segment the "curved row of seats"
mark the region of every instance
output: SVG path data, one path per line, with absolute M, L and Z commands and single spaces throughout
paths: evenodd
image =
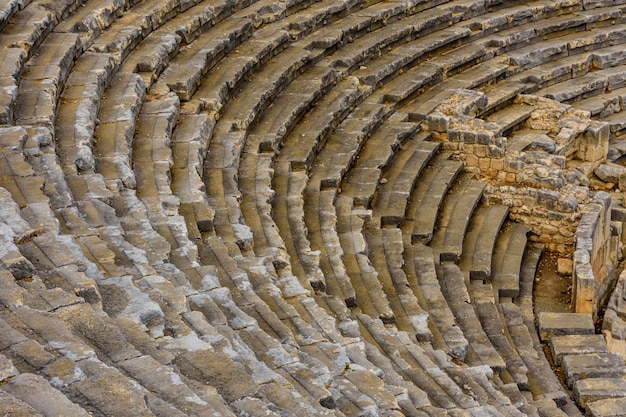
M 478 111 L 508 132 L 524 122 L 524 116 L 505 114 L 516 94 L 532 92 L 561 100 L 619 87 L 622 5 L 586 9 L 580 1 L 510 3 L 475 1 L 262 1 L 75 2 L 35 1 L 11 2 L 0 17 L 0 79 L 3 84 L 0 141 L 4 163 L 0 177 L 3 236 L 0 327 L 6 336 L 0 348 L 2 413 L 59 415 L 577 415 L 578 410 L 551 370 L 536 334 L 532 312 L 532 283 L 541 248 L 527 246 L 528 228 L 508 221 L 506 206 L 486 206 L 481 199 L 485 182 L 472 178 L 418 124 L 458 89 L 477 89 L 488 97 Z

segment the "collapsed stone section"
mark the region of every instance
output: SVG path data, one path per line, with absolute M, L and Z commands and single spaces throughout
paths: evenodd
M 592 313 L 596 317 L 601 304 L 609 296 L 617 265 L 623 257 L 621 239 L 612 240 L 610 207 L 612 196 L 603 190 L 619 192 L 626 188 L 624 168 L 605 164 L 608 151 L 609 134 L 607 123 L 589 119 L 587 114 L 570 106 L 545 98 L 527 95 L 519 95 L 512 105 L 504 109 L 481 115 L 488 98 L 482 93 L 470 90 L 457 90 L 428 116 L 424 123 L 453 155 L 464 162 L 467 170 L 490 181 L 483 194 L 491 204 L 502 204 L 510 207 L 510 218 L 532 228 L 532 240 L 546 245 L 546 249 L 560 253 L 563 258 L 573 258 L 573 296 L 576 311 Z

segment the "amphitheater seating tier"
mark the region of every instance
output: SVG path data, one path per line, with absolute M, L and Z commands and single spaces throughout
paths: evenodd
M 519 94 L 532 94 L 564 102 L 610 124 L 614 160 L 626 152 L 623 143 L 625 7 L 621 1 L 378 0 L 140 0 L 10 0 L 0 7 L 0 342 L 0 415 L 334 416 L 513 416 L 612 415 L 626 397 L 623 360 L 610 352 L 602 335 L 541 335 L 552 351 L 545 350 L 534 323 L 533 284 L 543 250 L 528 226 L 514 222 L 508 205 L 489 205 L 485 195 L 488 181 L 475 175 L 436 127 L 442 104 L 463 93 L 472 100 L 455 108 L 455 117 L 489 123 L 496 136 L 507 136 L 509 154 L 546 146 L 549 131 L 526 128 L 535 107 L 515 100 Z M 564 365 L 566 385 L 561 385 L 548 360 Z M 538 319 L 542 331 L 550 331 L 549 316 Z

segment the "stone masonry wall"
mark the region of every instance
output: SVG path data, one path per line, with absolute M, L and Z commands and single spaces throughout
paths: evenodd
M 591 191 L 590 183 L 595 171 L 605 162 L 608 151 L 609 132 L 607 124 L 590 119 L 586 113 L 552 100 L 533 96 L 521 95 L 516 98 L 516 112 L 527 117 L 516 122 L 514 113 L 499 122 L 498 117 L 481 119 L 475 116 L 486 103 L 484 95 L 475 91 L 460 90 L 427 116 L 424 124 L 431 130 L 434 138 L 441 141 L 445 149 L 452 151 L 455 158 L 464 161 L 467 170 L 490 181 L 483 195 L 490 203 L 510 206 L 510 219 L 532 227 L 532 240 L 545 244 L 546 248 L 574 261 L 574 287 L 577 311 L 595 312 L 599 300 L 603 298 L 609 283 L 608 265 L 610 261 L 608 248 L 611 240 L 610 213 L 611 196 L 605 192 Z M 608 189 L 616 189 L 625 185 L 617 182 L 602 184 Z

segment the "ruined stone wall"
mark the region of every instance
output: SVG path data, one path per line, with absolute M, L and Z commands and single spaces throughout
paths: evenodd
M 608 294 L 613 271 L 613 267 L 610 257 L 611 246 L 609 241 L 611 237 L 610 218 L 610 212 L 611 198 L 606 192 L 598 192 L 590 205 L 586 206 L 576 232 L 576 241 L 574 253 L 573 286 L 573 299 L 576 312 L 592 313 L 596 317 L 600 306 Z
M 610 214 L 611 196 L 605 192 L 591 189 L 591 181 L 599 182 L 593 173 L 607 160 L 609 132 L 607 124 L 590 119 L 587 114 L 552 100 L 531 96 L 518 96 L 516 103 L 519 112 L 527 117 L 518 123 L 513 130 L 510 126 L 476 117 L 482 100 L 479 93 L 459 91 L 429 116 L 425 123 L 433 133 L 433 137 L 442 142 L 444 148 L 453 152 L 453 156 L 464 162 L 467 170 L 489 180 L 483 196 L 492 204 L 502 204 L 510 207 L 510 219 L 532 227 L 531 239 L 544 244 L 548 250 L 558 252 L 562 258 L 573 259 L 573 284 L 577 311 L 594 312 L 609 287 L 611 264 L 609 250 L 611 239 Z M 600 184 L 607 189 L 616 189 L 625 185 L 617 181 Z

